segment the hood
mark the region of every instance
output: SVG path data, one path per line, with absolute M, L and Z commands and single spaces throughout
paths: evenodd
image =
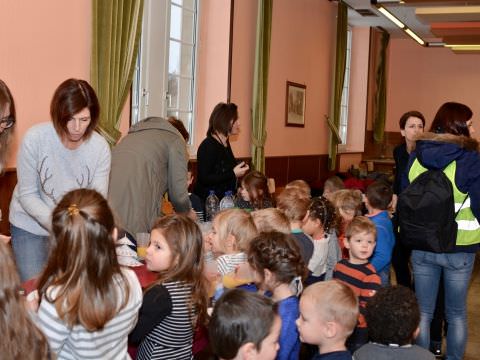
M 479 151 L 479 144 L 477 140 L 469 137 L 449 134 L 439 134 L 427 132 L 420 135 L 417 139 L 416 148 L 415 152 L 421 164 L 429 168 L 438 169 L 442 169 L 451 162 L 459 158 L 467 151 Z
M 129 128 L 129 133 L 134 133 L 153 129 L 158 130 L 167 131 L 177 135 L 181 136 L 177 129 L 166 120 L 160 117 L 148 117 Z

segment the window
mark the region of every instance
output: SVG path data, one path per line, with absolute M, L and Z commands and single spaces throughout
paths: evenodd
M 135 123 L 148 116 L 175 116 L 183 121 L 189 133 L 193 134 L 195 87 L 195 65 L 197 30 L 197 0 L 145 0 L 144 15 L 141 42 L 132 87 L 132 122 Z
M 352 37 L 352 30 L 349 26 L 347 33 L 347 38 L 346 61 L 345 71 L 344 78 L 344 84 L 342 92 L 341 108 L 340 113 L 339 134 L 342 141 L 342 147 L 345 151 L 347 142 L 347 134 L 349 111 L 349 91 L 350 79 L 351 59 Z

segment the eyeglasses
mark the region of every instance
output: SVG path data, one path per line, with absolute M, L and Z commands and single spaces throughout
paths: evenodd
M 9 128 L 13 126 L 15 122 L 15 119 L 11 115 L 9 116 L 5 116 L 7 117 L 0 118 L 0 126 L 5 129 Z

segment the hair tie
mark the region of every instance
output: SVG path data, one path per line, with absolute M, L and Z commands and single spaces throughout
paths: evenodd
M 79 209 L 76 204 L 73 204 L 69 206 L 67 210 L 68 211 L 68 215 L 71 216 L 78 215 L 79 213 Z
M 294 293 L 294 295 L 298 297 L 301 293 L 303 290 L 303 286 L 302 281 L 300 276 L 296 276 L 290 283 L 289 286 L 290 290 Z

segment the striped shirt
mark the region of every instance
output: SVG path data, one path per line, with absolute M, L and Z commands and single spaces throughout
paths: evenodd
M 358 327 L 364 328 L 367 327 L 365 316 L 366 303 L 375 293 L 381 286 L 381 281 L 374 268 L 370 263 L 362 264 L 353 264 L 344 259 L 337 263 L 334 270 L 333 278 L 338 280 L 346 284 L 352 289 L 359 300 L 359 310 L 360 310 Z
M 166 296 L 170 298 L 158 298 L 157 302 L 160 304 L 164 302 L 171 302 L 171 309 L 167 315 L 148 333 L 140 344 L 137 354 L 137 360 L 158 359 L 166 360 L 169 359 L 192 359 L 193 328 L 192 319 L 194 315 L 194 311 L 190 309 L 189 304 L 191 300 L 191 296 L 192 290 L 190 285 L 181 281 L 166 282 L 161 285 L 167 290 Z
M 38 311 L 39 326 L 47 338 L 52 352 L 57 354 L 58 359 L 119 359 L 130 359 L 127 350 L 127 335 L 135 325 L 142 298 L 142 290 L 134 272 L 125 268 L 121 269 L 128 283 L 130 294 L 127 304 L 114 318 L 107 322 L 102 330 L 92 332 L 87 330 L 80 324 L 70 327 L 60 319 L 54 304 L 43 298 Z M 125 285 L 118 282 L 117 290 L 119 298 L 123 300 Z M 60 290 L 52 287 L 47 290 L 49 296 L 53 295 Z
M 219 256 L 217 259 L 218 272 L 222 275 L 233 273 L 237 268 L 240 265 L 247 262 L 247 257 L 245 253 L 242 252 L 234 254 L 227 254 Z

